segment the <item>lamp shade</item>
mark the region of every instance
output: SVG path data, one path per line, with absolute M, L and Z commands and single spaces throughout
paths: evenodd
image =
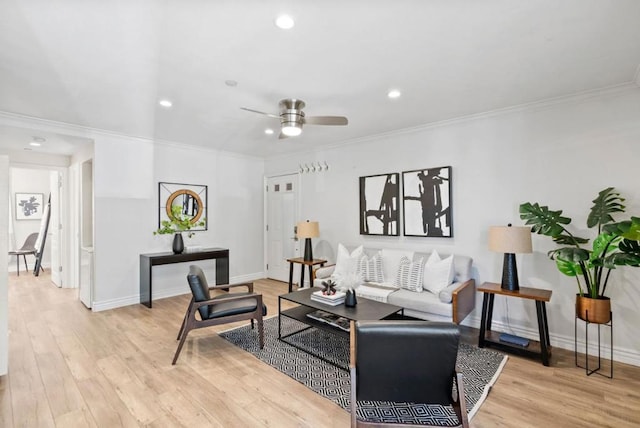
M 313 222 L 307 221 L 305 222 L 299 222 L 297 225 L 297 234 L 298 238 L 314 238 L 319 236 L 319 222 Z
M 513 254 L 520 253 L 532 253 L 531 229 L 527 227 L 509 226 L 491 226 L 489 230 L 489 235 L 488 240 L 489 246 L 489 250 L 501 253 L 509 253 Z

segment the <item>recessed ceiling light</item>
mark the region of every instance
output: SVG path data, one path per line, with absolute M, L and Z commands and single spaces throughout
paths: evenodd
M 295 23 L 292 17 L 288 15 L 281 15 L 276 19 L 275 23 L 278 28 L 287 30 L 293 28 L 295 24 Z
M 398 98 L 401 96 L 401 92 L 399 90 L 393 89 L 394 90 L 390 90 L 387 95 L 388 95 L 389 98 L 394 99 Z
M 230 79 L 231 80 L 225 80 L 225 84 L 230 87 L 236 87 L 238 84 L 238 82 Z
M 34 140 L 35 141 L 29 142 L 30 146 L 39 147 L 41 146 L 41 143 Z
M 274 134 L 274 130 L 269 128 L 265 129 L 264 133 L 268 135 L 270 135 Z
M 168 108 L 172 107 L 172 103 L 171 101 L 166 99 L 163 99 L 159 101 L 159 104 L 163 107 Z

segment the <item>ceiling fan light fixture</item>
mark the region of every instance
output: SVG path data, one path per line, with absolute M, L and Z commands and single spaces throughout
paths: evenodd
M 282 134 L 283 134 L 289 137 L 293 137 L 298 136 L 302 133 L 302 127 L 295 123 L 290 123 L 292 124 L 287 124 L 282 126 L 281 130 Z

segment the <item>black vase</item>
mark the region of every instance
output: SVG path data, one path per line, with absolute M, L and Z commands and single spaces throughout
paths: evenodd
M 350 289 L 346 291 L 345 303 L 344 301 L 344 303 L 346 307 L 355 307 L 357 304 L 356 294 L 354 290 Z
M 183 239 L 181 233 L 175 233 L 172 248 L 174 254 L 181 254 L 184 250 L 184 244 Z

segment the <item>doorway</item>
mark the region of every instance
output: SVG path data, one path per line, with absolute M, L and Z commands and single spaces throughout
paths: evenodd
M 299 246 L 295 231 L 296 221 L 298 217 L 298 196 L 299 174 L 294 174 L 267 177 L 266 184 L 266 243 L 267 264 L 266 266 L 267 278 L 288 282 L 289 274 L 289 265 L 285 260 L 299 256 Z
M 64 184 L 67 177 L 67 169 L 59 167 L 50 167 L 14 164 L 10 166 L 9 176 L 10 188 L 10 200 L 9 243 L 10 248 L 20 248 L 28 235 L 32 233 L 39 233 L 41 229 L 41 217 L 44 210 L 44 205 L 50 200 L 50 217 L 45 240 L 45 244 L 41 260 L 43 266 L 51 269 L 51 281 L 58 287 L 69 287 L 70 283 L 67 276 L 68 256 L 68 241 L 63 233 L 67 228 L 67 196 Z M 26 196 L 34 199 L 34 203 L 40 205 L 33 210 L 33 216 L 26 216 L 21 212 L 17 212 L 20 202 L 16 200 Z M 29 274 L 34 270 L 35 264 L 34 257 L 28 258 Z M 17 269 L 17 264 L 9 262 L 9 270 Z M 21 274 L 25 274 L 25 266 L 21 266 Z

